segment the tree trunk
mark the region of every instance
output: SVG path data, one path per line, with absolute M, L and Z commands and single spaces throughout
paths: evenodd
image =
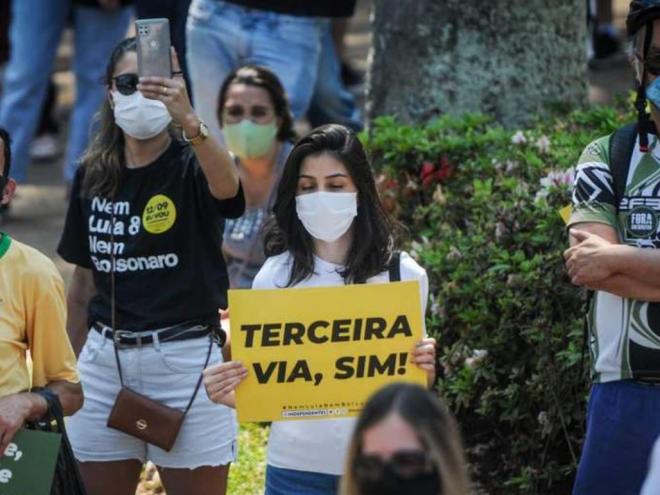
M 554 104 L 575 106 L 584 103 L 587 97 L 586 34 L 586 6 L 584 0 L 374 0 L 372 63 L 370 68 L 367 110 L 369 120 L 381 115 L 393 114 L 404 122 L 423 122 L 444 113 L 457 114 L 478 112 L 493 116 L 499 122 L 508 127 L 520 126 L 545 113 Z

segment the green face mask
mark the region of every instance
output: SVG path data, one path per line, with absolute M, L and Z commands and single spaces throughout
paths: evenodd
M 256 124 L 248 119 L 244 119 L 240 123 L 224 125 L 223 130 L 227 145 L 232 152 L 240 158 L 256 158 L 264 156 L 270 151 L 278 131 L 276 119 L 267 124 Z

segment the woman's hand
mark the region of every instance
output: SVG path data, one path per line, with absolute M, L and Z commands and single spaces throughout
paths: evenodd
M 172 67 L 175 75 L 171 78 L 157 77 L 140 77 L 139 83 L 137 89 L 147 98 L 158 100 L 163 102 L 175 123 L 183 128 L 189 138 L 197 135 L 199 131 L 199 120 L 196 116 L 191 104 L 187 91 L 185 81 L 182 75 L 176 51 L 171 46 Z
M 416 344 L 416 346 L 411 353 L 411 361 L 415 364 L 427 374 L 427 384 L 429 388 L 432 387 L 435 382 L 436 374 L 436 339 L 428 337 L 423 339 Z
M 208 396 L 213 402 L 235 408 L 235 396 L 234 391 L 241 381 L 245 379 L 247 375 L 247 370 L 240 362 L 234 361 L 229 361 L 208 368 L 203 371 L 203 381 Z

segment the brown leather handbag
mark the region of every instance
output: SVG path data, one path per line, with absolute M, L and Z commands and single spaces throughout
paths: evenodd
M 116 333 L 115 280 L 114 268 L 115 264 L 114 255 L 111 254 L 112 265 L 111 274 L 111 313 L 114 350 L 121 387 L 114 404 L 107 422 L 107 426 L 123 432 L 169 452 L 173 447 L 183 422 L 195 399 L 202 383 L 203 376 L 201 372 L 192 396 L 184 411 L 169 407 L 134 391 L 124 385 L 122 371 L 117 344 Z M 209 336 L 209 347 L 204 366 L 202 370 L 208 366 L 214 342 L 211 330 Z M 111 253 L 114 253 L 114 227 L 115 219 L 113 213 L 112 220 L 111 245 Z
M 167 451 L 172 449 L 184 420 L 194 401 L 199 390 L 202 380 L 201 373 L 189 403 L 184 411 L 169 407 L 151 399 L 132 390 L 124 385 L 116 342 L 114 344 L 115 352 L 120 380 L 122 387 L 117 396 L 107 422 L 108 427 L 116 429 Z M 214 340 L 209 336 L 210 344 L 204 368 L 208 365 Z

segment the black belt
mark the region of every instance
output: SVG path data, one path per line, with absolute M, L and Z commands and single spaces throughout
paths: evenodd
M 224 331 L 218 327 L 217 329 L 209 325 L 200 325 L 182 324 L 174 326 L 161 330 L 150 332 L 135 332 L 123 330 L 117 330 L 113 332 L 109 327 L 96 321 L 92 326 L 99 333 L 109 339 L 113 340 L 117 346 L 139 346 L 152 344 L 154 340 L 153 333 L 157 333 L 159 342 L 167 342 L 189 340 L 213 334 L 221 347 L 224 343 L 225 339 Z

